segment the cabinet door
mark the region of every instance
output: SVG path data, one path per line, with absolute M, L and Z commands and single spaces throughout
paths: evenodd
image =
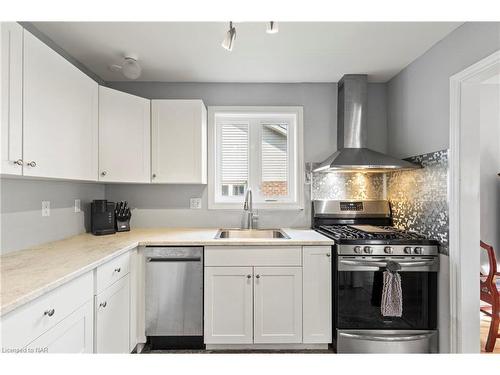
M 302 343 L 302 267 L 254 267 L 254 343 Z
M 330 343 L 332 340 L 332 308 L 331 247 L 327 246 L 314 247 L 306 245 L 303 249 L 303 343 Z
M 130 305 L 130 296 L 129 275 L 126 275 L 101 293 L 95 297 L 96 341 L 96 353 L 129 353 Z
M 24 122 L 23 129 L 24 175 L 57 178 L 83 180 L 97 180 L 98 136 L 97 108 L 98 102 L 98 84 L 30 33 L 24 30 L 24 79 L 23 104 Z
M 101 86 L 99 90 L 99 180 L 109 182 L 132 182 L 143 183 L 150 182 L 150 100 Z
M 90 300 L 48 331 L 29 344 L 27 348 L 35 353 L 93 353 L 93 301 Z
M 207 114 L 205 106 L 201 100 L 152 100 L 152 183 L 207 184 Z
M 22 139 L 22 86 L 23 82 L 22 75 L 23 37 L 23 29 L 18 23 L 10 22 L 1 22 L 1 29 L 1 120 L 1 173 L 6 174 L 21 175 L 23 170 Z
M 252 267 L 205 267 L 204 296 L 204 340 L 206 344 L 248 344 L 253 342 L 252 331 L 252 292 L 253 286 L 252 275 L 253 277 Z

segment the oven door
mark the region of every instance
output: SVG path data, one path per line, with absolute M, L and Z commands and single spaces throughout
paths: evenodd
M 335 307 L 334 325 L 337 330 L 435 330 L 437 323 L 437 273 L 439 266 L 437 257 L 366 257 L 338 256 L 336 260 Z M 383 273 L 389 260 L 397 262 L 401 267 L 400 271 L 403 300 L 403 312 L 401 317 L 384 317 L 381 313 L 381 303 L 383 284 Z

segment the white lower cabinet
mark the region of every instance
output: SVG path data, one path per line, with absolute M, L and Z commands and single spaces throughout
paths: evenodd
M 331 247 L 327 246 L 305 246 L 303 249 L 303 343 L 330 343 L 332 340 L 332 290 L 331 274 L 332 270 L 331 257 Z
M 301 345 L 313 347 L 317 344 L 325 345 L 331 343 L 332 313 L 331 246 L 319 246 L 288 247 L 280 246 L 272 247 L 244 246 L 238 247 L 206 246 L 205 251 L 204 314 L 204 338 L 205 344 L 217 346 L 244 344 L 269 346 L 274 344 L 280 347 Z
M 92 352 L 93 342 L 93 272 L 88 272 L 71 281 L 6 314 L 1 320 L 1 342 L 2 352 L 16 352 L 22 349 L 31 349 L 38 348 L 39 351 L 44 352 L 45 348 L 50 352 Z
M 206 344 L 248 344 L 253 342 L 253 271 L 252 267 L 205 267 L 204 331 L 204 339 Z
M 254 267 L 254 343 L 258 344 L 263 343 L 302 343 L 302 267 Z
M 93 305 L 92 300 L 90 300 L 56 325 L 28 345 L 28 351 L 35 353 L 93 353 Z
M 129 353 L 130 307 L 130 294 L 129 275 L 127 274 L 99 294 L 95 298 L 95 351 L 98 353 Z

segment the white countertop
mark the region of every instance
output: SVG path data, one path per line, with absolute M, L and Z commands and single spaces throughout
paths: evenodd
M 333 245 L 334 241 L 314 231 L 306 229 L 282 229 L 291 239 L 214 239 L 218 229 L 170 228 L 153 228 L 151 229 L 134 229 L 129 232 L 117 233 L 113 235 L 97 236 L 87 233 L 48 243 L 27 249 L 12 252 L 0 257 L 1 265 L 1 285 L 0 292 L 1 310 L 1 316 L 98 266 L 104 263 L 112 258 L 138 246 L 156 245 L 175 246 L 203 246 L 266 245 L 278 246 L 317 245 Z

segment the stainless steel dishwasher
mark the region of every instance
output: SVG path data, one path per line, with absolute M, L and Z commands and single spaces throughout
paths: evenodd
M 146 335 L 152 348 L 190 348 L 203 346 L 203 247 L 147 247 L 145 251 L 146 271 L 145 298 L 145 307 Z

